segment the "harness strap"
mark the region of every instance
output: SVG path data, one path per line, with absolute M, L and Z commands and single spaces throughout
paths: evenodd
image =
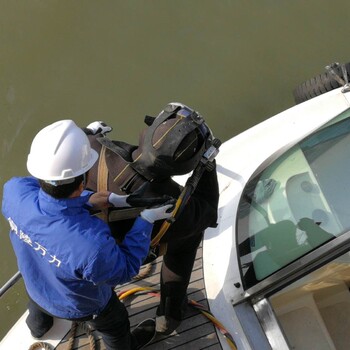
M 114 142 L 107 137 L 105 136 L 103 137 L 101 137 L 97 138 L 97 140 L 102 146 L 103 147 L 107 148 L 113 152 L 124 158 L 122 159 L 128 160 L 130 157 L 130 155 L 128 151 L 124 149 L 115 142 Z
M 102 191 L 107 190 L 108 186 L 108 175 L 109 173 L 106 161 L 106 149 L 110 149 L 115 153 L 121 155 L 120 153 L 122 148 L 117 146 L 111 141 L 105 138 L 99 138 L 98 140 L 101 144 L 101 148 L 98 166 L 97 177 L 97 191 Z M 128 208 L 121 210 L 115 210 L 108 213 L 108 209 L 102 210 L 97 216 L 106 222 L 123 220 L 132 218 L 136 218 L 144 208 Z M 167 243 L 159 243 L 160 237 L 158 241 L 159 247 L 158 257 L 159 256 L 165 255 L 167 250 Z M 134 174 L 138 176 L 138 173 Z
M 105 157 L 106 155 L 106 148 L 103 144 L 102 146 L 99 159 L 97 177 L 97 191 L 103 191 L 107 190 L 108 180 L 108 170 Z M 104 209 L 99 216 L 100 218 L 106 222 L 108 222 L 108 209 Z
M 124 209 L 112 210 L 109 214 L 109 220 L 110 222 L 124 220 L 131 219 L 135 219 L 140 213 L 144 208 L 128 208 Z

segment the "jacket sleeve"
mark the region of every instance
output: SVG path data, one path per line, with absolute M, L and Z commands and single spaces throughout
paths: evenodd
M 140 217 L 138 217 L 132 227 L 127 234 L 122 244 L 116 244 L 112 236 L 106 237 L 95 255 L 85 270 L 85 274 L 84 278 L 91 281 L 96 285 L 102 283 L 110 285 L 111 287 L 131 280 L 131 278 L 138 274 L 141 265 L 148 253 L 150 244 L 150 238 L 153 225 Z

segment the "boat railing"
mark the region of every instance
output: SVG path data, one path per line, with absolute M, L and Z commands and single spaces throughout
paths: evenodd
M 14 285 L 20 280 L 22 276 L 20 272 L 18 271 L 1 287 L 0 292 L 0 298 Z

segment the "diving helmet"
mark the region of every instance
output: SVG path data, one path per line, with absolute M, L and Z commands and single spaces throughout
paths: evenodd
M 138 148 L 132 153 L 133 161 L 130 165 L 133 169 L 150 181 L 163 179 L 175 175 L 183 175 L 192 171 L 197 165 L 206 149 L 210 146 L 213 138 L 212 132 L 205 122 L 201 115 L 189 107 L 180 103 L 169 103 L 160 113 L 157 117 L 146 117 L 145 122 L 148 126 L 140 135 Z

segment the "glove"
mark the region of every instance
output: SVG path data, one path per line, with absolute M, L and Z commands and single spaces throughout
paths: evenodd
M 127 202 L 128 195 L 119 195 L 112 192 L 109 196 L 107 201 L 115 207 L 130 207 L 131 205 L 130 206 Z
M 129 195 L 120 195 L 113 193 L 109 194 L 108 201 L 109 203 L 116 207 L 151 207 L 163 204 L 172 199 L 172 197 L 165 195 L 158 197 L 149 197 L 145 196 L 145 195 L 150 184 L 147 182 L 142 185 L 133 193 Z
M 155 221 L 160 220 L 166 219 L 170 217 L 175 206 L 175 199 L 173 199 L 168 201 L 161 206 L 151 208 L 147 209 L 144 209 L 140 214 L 143 219 L 153 224 Z
M 86 127 L 86 128 L 90 130 L 93 136 L 99 133 L 104 134 L 105 134 L 113 130 L 112 128 L 102 121 L 96 121 L 91 123 Z
M 135 207 L 154 207 L 154 206 L 163 204 L 168 201 L 174 198 L 170 197 L 172 196 L 165 195 L 157 197 L 151 197 L 153 191 L 149 191 L 149 187 L 152 185 L 148 182 L 146 182 L 142 185 L 135 191 L 127 197 L 126 201 L 130 206 Z M 151 194 L 146 194 L 149 193 Z

